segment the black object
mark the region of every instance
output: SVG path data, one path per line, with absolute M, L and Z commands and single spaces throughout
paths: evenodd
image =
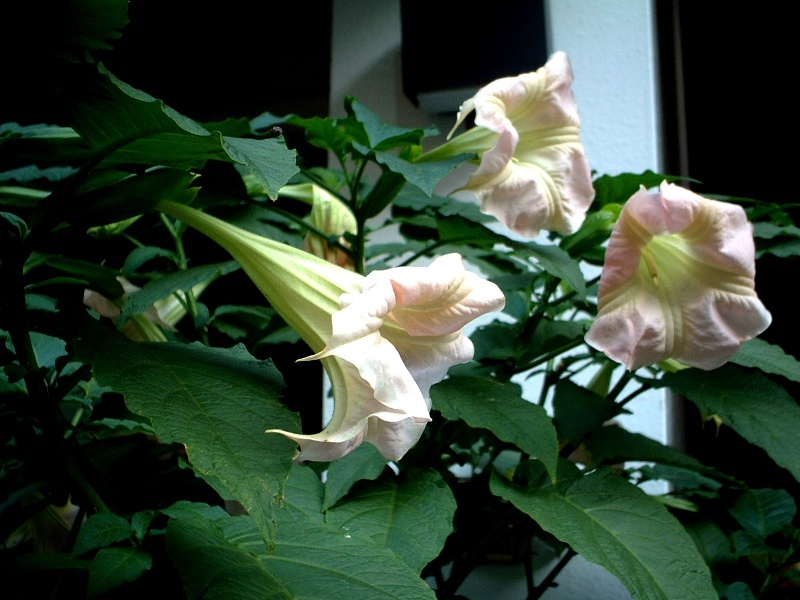
M 534 71 L 545 63 L 548 55 L 547 50 L 544 1 L 494 0 L 489 12 L 495 21 L 487 22 L 475 11 L 466 8 L 463 2 L 444 0 L 425 2 L 417 0 L 401 0 L 403 90 L 411 101 L 432 114 L 447 114 L 457 112 L 460 101 L 470 96 L 482 86 L 498 78 Z

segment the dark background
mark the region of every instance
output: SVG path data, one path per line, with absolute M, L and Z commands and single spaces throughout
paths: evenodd
M 700 182 L 691 185 L 695 191 L 748 197 L 782 204 L 798 218 L 796 188 L 793 175 L 797 172 L 795 145 L 798 137 L 796 83 L 797 45 L 796 18 L 791 16 L 788 5 L 771 2 L 741 5 L 723 2 L 657 1 L 666 165 L 667 173 L 688 175 Z M 703 462 L 714 465 L 764 487 L 798 489 L 797 482 L 759 449 L 752 447 L 727 428 L 717 430 L 713 423 L 704 424 L 694 404 L 684 403 L 683 421 L 686 449 Z M 767 254 L 756 262 L 756 291 L 773 316 L 773 324 L 759 337 L 779 345 L 800 359 L 796 268 Z M 795 400 L 800 396 L 797 384 L 788 384 Z

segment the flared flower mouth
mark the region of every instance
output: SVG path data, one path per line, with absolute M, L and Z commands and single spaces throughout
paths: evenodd
M 665 181 L 654 194 L 642 189 L 627 201 L 616 224 L 607 248 L 598 297 L 598 315 L 586 336 L 586 342 L 632 370 L 669 359 L 703 369 L 713 369 L 727 362 L 738 350 L 742 342 L 757 336 L 769 326 L 772 318 L 755 293 L 755 253 L 752 229 L 742 207 L 708 199 Z
M 459 254 L 443 255 L 425 267 L 399 267 L 374 272 L 365 277 L 287 245 L 264 239 L 187 206 L 164 202 L 158 208 L 205 233 L 229 251 L 276 310 L 316 353 L 302 360 L 321 360 L 330 378 L 334 395 L 334 416 L 322 432 L 308 435 L 273 429 L 266 431 L 285 435 L 301 446 L 296 460 L 332 461 L 343 456 L 365 441 L 370 442 L 389 460 L 399 460 L 419 439 L 430 416 L 429 387 L 444 378 L 450 366 L 469 361 L 473 355 L 472 344 L 461 331 L 465 325 L 482 314 L 502 309 L 506 300 L 498 287 L 466 269 Z
M 461 134 L 423 156 L 423 160 L 435 159 L 458 153 L 473 152 L 480 156 L 479 166 L 462 189 L 471 191 L 479 198 L 483 211 L 493 215 L 512 230 L 526 237 L 534 237 L 543 229 L 566 235 L 573 233 L 580 227 L 595 195 L 589 164 L 580 138 L 580 119 L 571 87 L 573 74 L 567 54 L 556 51 L 538 71 L 495 80 L 481 89 L 460 107 L 454 130 L 474 111 L 475 128 Z
M 502 309 L 505 301 L 501 291 L 493 284 L 466 270 L 459 254 L 440 256 L 427 267 L 400 267 L 374 272 L 365 277 L 358 293 L 340 296 L 340 310 L 332 315 L 332 334 L 326 348 L 305 360 L 320 359 L 334 362 L 327 366 L 334 390 L 335 403 L 333 416 L 326 429 L 316 435 L 302 435 L 277 430 L 301 445 L 300 460 L 332 460 L 356 446 L 358 440 L 371 442 L 389 460 L 398 460 L 417 442 L 430 418 L 429 388 L 445 377 L 450 366 L 471 360 L 474 352 L 472 344 L 462 331 L 465 325 L 482 314 Z M 337 394 L 337 389 L 354 392 Z

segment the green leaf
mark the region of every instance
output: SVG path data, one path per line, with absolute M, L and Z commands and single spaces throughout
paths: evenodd
M 105 593 L 118 586 L 135 580 L 152 567 L 152 558 L 149 553 L 133 548 L 105 548 L 99 550 L 92 562 L 89 574 L 87 590 L 88 597 L 95 597 Z
M 488 429 L 500 440 L 516 445 L 519 449 L 542 462 L 551 478 L 555 482 L 558 457 L 558 445 L 555 427 L 543 407 L 524 400 L 516 384 L 499 382 L 489 378 L 467 375 L 454 375 L 431 387 L 432 406 L 450 420 L 461 419 L 471 427 Z
M 108 298 L 113 299 L 117 298 L 124 293 L 122 286 L 116 278 L 120 274 L 117 270 L 85 261 L 60 255 L 47 256 L 46 262 L 47 266 L 74 276 L 87 287 L 94 289 Z
M 171 200 L 181 203 L 189 203 L 195 196 L 198 189 L 186 189 L 197 178 L 194 174 L 174 169 L 162 168 L 126 178 L 75 196 L 71 198 L 72 206 L 64 211 L 68 222 L 88 227 L 106 225 L 119 222 L 140 215 L 153 209 L 161 200 Z
M 307 141 L 313 145 L 331 152 L 344 164 L 348 150 L 348 145 L 351 139 L 340 125 L 343 120 L 332 117 L 316 117 L 305 119 L 292 114 L 284 117 L 277 117 L 266 113 L 252 121 L 253 128 L 264 128 L 273 124 L 286 122 L 304 128 Z
M 592 392 L 568 380 L 559 380 L 555 387 L 555 394 L 553 400 L 554 418 L 559 433 L 575 444 L 579 443 L 591 432 L 601 428 L 603 424 L 620 413 L 620 408 L 616 403 Z
M 390 204 L 406 184 L 406 179 L 402 176 L 390 170 L 384 170 L 376 183 L 369 192 L 361 207 L 366 218 L 371 218 L 377 215 Z
M 796 479 L 800 480 L 800 447 L 796 442 L 797 431 L 800 431 L 800 408 L 788 392 L 761 372 L 728 364 L 710 371 L 687 369 L 674 373 L 665 373 L 661 380 L 661 384 L 684 396 L 697 405 L 700 410 L 707 415 L 717 415 L 729 426 L 750 443 L 760 447 L 779 465 L 789 471 Z
M 566 251 L 555 245 L 549 245 L 537 244 L 532 242 L 524 243 L 508 240 L 517 258 L 535 259 L 536 264 L 552 275 L 568 283 L 576 293 L 578 298 L 582 300 L 586 300 L 586 282 L 578 262 L 571 257 Z
M 524 364 L 530 363 L 542 356 L 565 349 L 572 349 L 576 340 L 582 342 L 587 329 L 583 323 L 575 321 L 556 320 L 546 317 L 542 317 L 533 331 L 529 330 L 527 317 L 520 324 L 524 333 L 516 338 L 518 349 L 521 356 L 519 360 Z
M 732 358 L 731 362 L 747 367 L 757 368 L 765 372 L 780 375 L 793 381 L 800 382 L 800 361 L 785 352 L 780 346 L 769 343 L 759 338 L 754 338 L 743 343 L 736 355 Z
M 292 521 L 304 521 L 324 523 L 324 516 L 322 509 L 324 489 L 323 484 L 318 473 L 308 465 L 293 464 L 285 488 L 284 496 L 281 503 L 280 518 L 281 523 L 288 523 Z
M 435 594 L 426 583 L 393 552 L 365 537 L 326 525 L 303 521 L 299 521 L 284 529 L 279 528 L 280 535 L 273 554 L 263 560 L 273 575 L 291 589 L 294 598 L 323 598 L 327 600 L 435 600 Z
M 363 482 L 357 485 L 347 497 L 327 513 L 327 521 L 345 531 L 368 536 L 378 544 L 387 547 L 400 556 L 417 574 L 442 551 L 446 537 L 451 533 L 456 504 L 453 494 L 439 473 L 432 469 L 420 470 L 403 471 L 398 477 L 391 473 L 375 482 Z
M 231 161 L 244 166 L 264 187 L 271 199 L 275 200 L 278 196 L 278 192 L 299 170 L 296 164 L 296 151 L 287 149 L 282 138 L 272 138 L 260 140 L 222 136 L 223 147 Z
M 604 243 L 609 237 L 617 220 L 622 207 L 618 204 L 606 204 L 603 209 L 588 213 L 579 230 L 572 234 L 561 239 L 560 247 L 569 252 L 571 256 L 585 259 L 592 264 L 602 264 L 605 253 Z
M 270 600 L 291 600 L 296 598 L 285 585 L 272 575 L 266 564 L 249 550 L 226 538 L 224 519 L 212 520 L 197 515 L 180 517 L 170 520 L 167 526 L 166 539 L 168 553 L 181 574 L 188 600 L 210 600 L 216 598 L 230 600 L 251 600 L 255 598 Z M 230 517 L 230 520 L 243 520 L 249 517 Z
M 699 469 L 679 466 L 674 466 L 664 463 L 657 463 L 652 465 L 643 465 L 638 468 L 642 474 L 650 479 L 662 479 L 672 484 L 673 488 L 679 489 L 683 495 L 689 495 L 690 491 L 698 493 L 706 497 L 710 497 L 709 491 L 714 492 L 721 489 L 724 485 L 717 479 L 713 477 L 717 475 L 709 468 L 703 467 Z M 706 476 L 702 472 L 708 472 L 710 476 Z
M 11 240 L 19 241 L 25 239 L 29 231 L 27 223 L 22 218 L 15 214 L 7 212 L 0 212 L 0 241 L 2 241 L 4 246 Z
M 176 291 L 189 292 L 195 285 L 205 282 L 210 282 L 219 277 L 238 270 L 240 266 L 238 262 L 232 260 L 227 262 L 199 266 L 169 274 L 150 281 L 141 289 L 130 294 L 126 299 L 118 320 L 118 328 L 122 327 L 128 319 L 134 315 L 144 313 L 157 301 L 168 297 Z
M 209 519 L 217 519 L 226 518 L 230 515 L 220 506 L 212 506 L 204 503 L 181 500 L 160 511 L 164 514 L 174 519 L 199 514 Z
M 45 30 L 49 32 L 56 32 L 62 37 L 59 47 L 63 49 L 63 57 L 73 61 L 84 60 L 84 51 L 107 50 L 113 49 L 113 43 L 121 37 L 123 30 L 128 23 L 128 3 L 124 0 L 83 0 L 79 2 L 65 2 L 69 10 L 53 11 L 53 16 L 62 19 L 54 27 Z
M 166 258 L 171 264 L 176 261 L 174 253 L 163 248 L 151 246 L 138 247 L 131 251 L 126 258 L 122 269 L 125 275 L 129 276 L 138 272 L 141 267 L 150 261 L 157 258 Z
M 429 197 L 433 194 L 434 189 L 443 177 L 472 158 L 472 154 L 461 154 L 446 160 L 431 162 L 425 162 L 415 163 L 389 153 L 379 152 L 376 155 L 376 160 L 404 178 L 408 183 L 418 188 Z
M 723 597 L 727 600 L 757 600 L 757 596 L 753 592 L 751 588 L 745 583 L 740 581 L 738 581 L 729 585 L 725 588 Z
M 90 516 L 81 526 L 75 543 L 72 552 L 75 557 L 89 551 L 129 539 L 132 533 L 130 523 L 123 517 L 109 513 L 98 513 Z
M 359 446 L 344 457 L 332 462 L 329 466 L 325 485 L 324 498 L 322 509 L 327 510 L 336 504 L 350 489 L 356 482 L 364 479 L 371 480 L 377 479 L 386 468 L 388 462 L 378 451 L 374 445 L 367 443 Z
M 675 448 L 663 444 L 641 434 L 630 432 L 616 425 L 610 424 L 598 429 L 587 438 L 584 444 L 595 465 L 600 462 L 611 463 L 631 461 L 653 462 L 677 466 L 701 471 L 705 467 L 696 459 Z
M 745 490 L 737 499 L 729 510 L 731 514 L 745 530 L 763 539 L 791 525 L 793 519 L 798 510 L 793 498 L 786 490 L 774 489 L 757 489 L 755 490 Z
M 207 326 L 215 328 L 235 341 L 244 340 L 250 335 L 268 330 L 274 322 L 281 321 L 272 307 L 265 306 L 223 305 L 217 307 L 209 321 Z
M 800 228 L 794 225 L 789 225 L 781 226 L 771 222 L 758 222 L 753 224 L 753 234 L 755 238 L 770 239 L 781 236 L 787 236 L 795 238 L 800 238 Z
M 39 365 L 54 369 L 57 359 L 67 356 L 66 343 L 62 339 L 37 332 L 31 332 L 30 336 L 36 358 Z
M 620 579 L 635 599 L 686 600 L 716 600 L 717 596 L 711 581 L 711 575 L 696 546 L 680 524 L 663 505 L 609 469 L 604 468 L 570 480 L 561 480 L 558 484 L 537 489 L 529 489 L 516 485 L 495 473 L 490 484 L 493 493 L 508 500 L 535 520 L 542 528 L 569 545 L 584 558 L 602 566 Z
M 130 410 L 150 420 L 159 439 L 164 443 L 178 442 L 185 445 L 188 457 L 195 471 L 217 489 L 224 498 L 239 500 L 255 520 L 267 541 L 273 537 L 275 499 L 283 496 L 283 489 L 296 449 L 295 443 L 281 435 L 264 433 L 269 428 L 300 431 L 299 418 L 278 401 L 283 381 L 278 371 L 268 361 L 257 361 L 240 346 L 230 349 L 207 348 L 199 344 L 133 343 L 121 335 L 96 325 L 84 328 L 75 350 L 82 361 L 93 363 L 97 381 L 125 395 L 125 402 Z
M 519 331 L 518 325 L 499 321 L 495 321 L 478 328 L 472 334 L 470 338 L 475 348 L 474 360 L 479 361 L 490 359 L 497 361 L 503 361 L 516 357 L 516 342 Z
M 729 539 L 724 530 L 717 524 L 710 520 L 693 520 L 683 525 L 694 541 L 705 561 L 714 569 L 726 564 L 730 565 L 734 563 L 734 558 Z
M 100 77 L 84 90 L 83 97 L 73 103 L 75 118 L 75 128 L 94 149 L 106 151 L 115 150 L 106 159 L 104 165 L 123 164 L 165 165 L 183 168 L 201 168 L 210 159 L 239 164 L 247 168 L 259 181 L 272 199 L 277 198 L 277 192 L 299 169 L 296 164 L 296 151 L 287 148 L 282 138 L 255 139 L 230 137 L 208 130 L 199 123 L 175 111 L 159 100 L 126 84 L 101 67 Z
M 411 129 L 401 127 L 386 123 L 378 115 L 354 98 L 348 96 L 345 100 L 345 108 L 348 114 L 354 117 L 362 125 L 367 137 L 370 149 L 376 151 L 386 151 L 401 146 L 419 144 L 421 138 L 425 135 L 425 131 L 419 128 Z
M 75 99 L 72 108 L 75 120 L 75 130 L 94 148 L 119 147 L 140 138 L 162 133 L 199 136 L 210 138 L 211 133 L 195 121 L 178 113 L 150 95 L 134 88 L 118 79 L 104 67 L 100 66 L 97 78 L 85 86 L 82 97 Z
M 594 203 L 598 208 L 610 203 L 623 204 L 642 186 L 649 188 L 660 185 L 661 181 L 679 181 L 680 177 L 666 176 L 649 170 L 639 174 L 625 173 L 612 176 L 604 175 L 595 179 L 594 186 L 596 193 Z
M 326 525 L 302 520 L 279 524 L 280 539 L 271 553 L 257 547 L 252 532 L 248 533 L 249 517 L 245 516 L 212 521 L 199 516 L 175 519 L 167 526 L 167 546 L 169 554 L 181 572 L 189 600 L 203 598 L 293 600 L 316 598 L 328 600 L 434 600 L 435 596 L 431 589 L 393 553 L 360 536 L 349 534 Z
M 800 240 L 792 239 L 794 240 L 777 241 L 769 244 L 763 243 L 757 248 L 756 259 L 760 258 L 764 255 L 769 254 L 781 258 L 788 258 L 800 256 Z
M 474 221 L 457 214 L 455 214 L 445 219 L 438 219 L 436 222 L 436 227 L 439 232 L 441 241 L 447 241 L 452 244 L 467 244 L 490 249 L 498 242 L 498 238 L 497 234 L 483 224 Z

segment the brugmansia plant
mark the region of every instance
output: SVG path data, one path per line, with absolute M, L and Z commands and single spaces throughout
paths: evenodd
M 794 260 L 775 240 L 798 237 L 789 212 L 764 200 L 699 196 L 680 178 L 651 172 L 606 176 L 593 174 L 583 149 L 568 56 L 558 51 L 537 71 L 492 81 L 464 102 L 446 142 L 430 146 L 435 129 L 409 129 L 386 123 L 355 98 L 347 98 L 345 118 L 266 115 L 201 124 L 119 79 L 94 57 L 111 47 L 126 23 L 126 2 L 109 2 L 114 10 L 76 12 L 64 45 L 50 57 L 63 76 L 53 102 L 70 115 L 68 124 L 0 124 L 0 440 L 0 585 L 5 598 L 125 598 L 153 594 L 174 598 L 454 599 L 466 578 L 498 549 L 529 567 L 534 542 L 551 546 L 559 561 L 539 582 L 526 567 L 529 598 L 540 598 L 576 554 L 607 569 L 638 599 L 789 598 L 798 591 L 797 481 L 800 477 L 800 409 L 790 392 L 800 379 L 799 363 L 778 346 L 759 339 L 772 320 L 755 291 L 756 258 L 768 253 Z M 779 478 L 770 488 L 625 428 L 616 420 L 648 389 L 678 395 L 714 427 L 733 430 Z M 334 167 L 307 164 L 284 140 L 290 128 L 338 161 Z M 464 171 L 459 189 L 443 189 L 446 174 Z M 664 494 L 644 491 L 653 480 L 666 484 Z

